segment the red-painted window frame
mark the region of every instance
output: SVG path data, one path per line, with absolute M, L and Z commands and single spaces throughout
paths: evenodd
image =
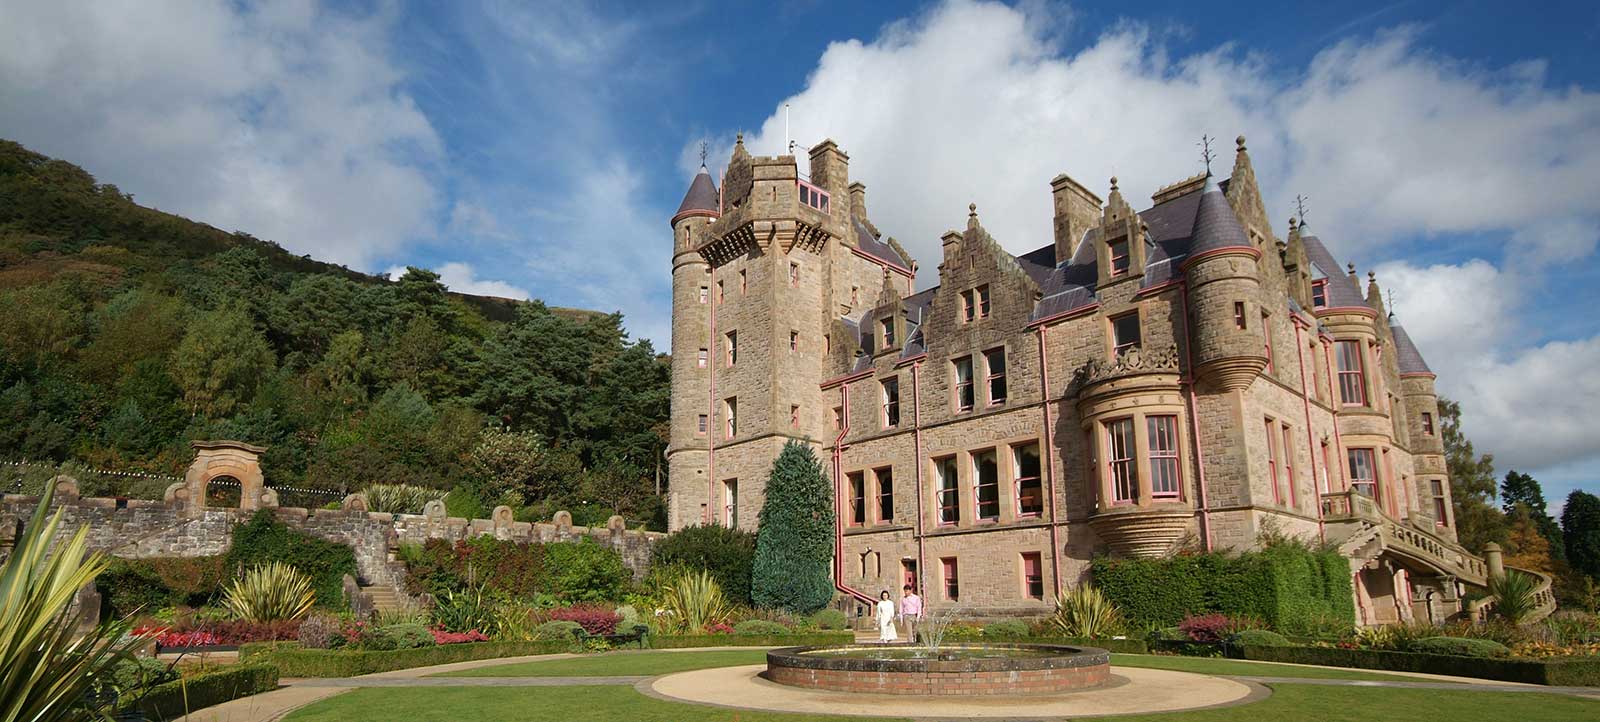
M 1273 504 L 1282 505 L 1282 496 L 1279 484 L 1278 465 L 1278 425 L 1270 418 L 1265 421 L 1267 445 L 1267 460 L 1269 481 L 1271 485 L 1273 496 Z
M 978 286 L 973 290 L 977 301 L 977 315 L 980 320 L 989 317 L 991 309 L 989 286 L 987 284 Z
M 882 467 L 873 470 L 876 496 L 875 523 L 880 524 L 894 523 L 893 467 Z
M 1042 515 L 1045 504 L 1041 479 L 1042 459 L 1037 441 L 1011 446 L 1013 463 L 1012 468 L 1015 475 L 1016 513 L 1017 518 L 1035 518 Z M 1030 449 L 1034 460 L 1032 474 L 1025 473 L 1023 461 L 1024 456 Z M 1025 501 L 1031 497 L 1035 502 L 1030 508 Z
M 1146 435 L 1147 455 L 1152 477 L 1152 498 L 1180 498 L 1182 491 L 1182 472 L 1179 460 L 1179 441 L 1176 415 L 1146 415 L 1147 424 Z
M 1044 583 L 1042 569 L 1042 556 L 1040 552 L 1022 552 L 1021 557 L 1021 567 L 1022 589 L 1023 594 L 1027 599 L 1044 600 Z
M 1364 357 L 1361 341 L 1355 340 L 1337 340 L 1335 349 L 1336 365 L 1339 381 L 1340 404 L 1347 407 L 1358 407 L 1367 406 L 1367 394 L 1365 386 Z
M 1109 319 L 1113 346 L 1113 358 L 1120 356 L 1125 350 L 1140 347 L 1142 343 L 1142 320 L 1137 309 L 1114 316 Z M 1133 323 L 1131 327 L 1132 339 L 1123 338 L 1123 329 L 1122 323 L 1132 318 Z
M 1121 277 L 1129 274 L 1131 268 L 1130 241 L 1126 237 L 1107 243 L 1107 249 L 1109 260 L 1109 276 L 1113 278 Z
M 848 511 L 850 515 L 847 519 L 848 526 L 853 527 L 865 526 L 867 518 L 865 482 L 865 474 L 861 471 L 847 473 Z
M 1327 279 L 1319 279 L 1313 280 L 1311 288 L 1313 308 L 1323 308 L 1327 306 Z
M 953 360 L 954 392 L 954 405 L 958 413 L 971 411 L 975 406 L 974 370 L 973 366 L 974 360 L 970 354 Z M 963 367 L 965 371 L 965 378 L 963 379 Z
M 881 420 L 885 428 L 894 428 L 900 424 L 900 404 L 898 388 L 898 378 L 891 378 L 883 379 L 881 386 L 883 400 L 882 409 L 883 413 Z
M 941 567 L 941 577 L 944 599 L 948 601 L 959 601 L 960 595 L 959 590 L 958 563 L 956 557 L 945 557 L 940 559 Z
M 987 404 L 991 406 L 1000 404 L 1005 402 L 1007 397 L 1006 372 L 1006 350 L 1002 347 L 983 352 L 986 374 L 985 378 L 987 397 Z M 998 364 L 999 370 L 994 370 Z
M 1435 435 L 1434 420 L 1431 412 L 1422 412 L 1422 426 L 1423 434 L 1430 437 Z
M 1369 447 L 1353 448 L 1348 450 L 1348 457 L 1350 488 L 1371 498 L 1375 501 L 1379 501 L 1378 493 L 1378 475 L 1376 450 Z
M 947 456 L 935 460 L 936 481 L 937 485 L 936 502 L 938 508 L 936 523 L 940 527 L 955 526 L 960 523 L 960 494 L 959 465 L 955 456 Z
M 1293 465 L 1293 434 L 1291 425 L 1285 424 L 1281 426 L 1282 441 L 1282 465 L 1283 473 L 1289 492 L 1290 507 L 1298 508 L 1298 502 L 1295 475 Z
M 1111 483 L 1113 505 L 1133 504 L 1137 501 L 1139 486 L 1136 452 L 1137 440 L 1132 416 L 1105 421 L 1105 442 L 1106 472 Z
M 999 520 L 1001 507 L 998 456 L 996 449 L 987 449 L 972 453 L 973 481 L 973 493 L 975 516 L 976 521 L 980 523 L 993 523 Z M 982 461 L 985 457 L 991 460 L 991 471 L 987 482 L 984 477 Z M 987 502 L 984 501 L 985 489 L 992 490 L 993 499 Z M 985 506 L 992 508 L 992 514 L 984 514 Z

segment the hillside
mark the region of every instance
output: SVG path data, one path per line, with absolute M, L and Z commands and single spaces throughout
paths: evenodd
M 665 441 L 667 367 L 649 343 L 628 341 L 620 316 L 450 293 L 429 270 L 413 269 L 396 282 L 288 253 L 279 245 L 144 207 L 77 166 L 0 139 L 0 327 L 0 461 L 24 459 L 179 474 L 190 459 L 189 439 L 227 437 L 271 447 L 264 461 L 269 483 L 354 491 L 374 482 L 407 482 L 462 490 L 481 504 L 510 503 L 532 516 L 551 505 L 617 510 L 636 520 L 657 514 L 653 475 Z

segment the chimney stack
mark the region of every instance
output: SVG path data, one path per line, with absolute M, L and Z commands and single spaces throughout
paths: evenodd
M 1064 173 L 1052 180 L 1051 187 L 1053 196 L 1055 260 L 1058 265 L 1069 262 L 1076 247 L 1088 229 L 1099 226 L 1102 213 L 1102 202 L 1100 198 Z

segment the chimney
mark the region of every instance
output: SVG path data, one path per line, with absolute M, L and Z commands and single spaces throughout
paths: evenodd
M 858 182 L 853 182 L 848 186 L 852 216 L 858 219 L 866 219 L 867 215 L 865 197 L 866 186 L 862 183 Z
M 848 169 L 848 156 L 830 139 L 825 139 L 810 150 L 810 182 L 836 196 L 844 194 L 849 184 Z
M 1100 226 L 1102 202 L 1100 198 L 1064 173 L 1051 180 L 1054 212 L 1055 261 L 1058 265 L 1068 262 L 1087 229 Z

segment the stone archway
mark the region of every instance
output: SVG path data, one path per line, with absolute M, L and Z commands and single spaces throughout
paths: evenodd
M 169 487 L 167 497 L 169 501 L 178 501 L 194 516 L 204 511 L 207 486 L 213 479 L 225 476 L 238 480 L 240 487 L 240 510 L 248 511 L 277 506 L 277 492 L 266 488 L 259 461 L 266 448 L 233 441 L 194 441 L 190 444 L 196 451 L 196 458 L 187 471 L 183 482 Z

